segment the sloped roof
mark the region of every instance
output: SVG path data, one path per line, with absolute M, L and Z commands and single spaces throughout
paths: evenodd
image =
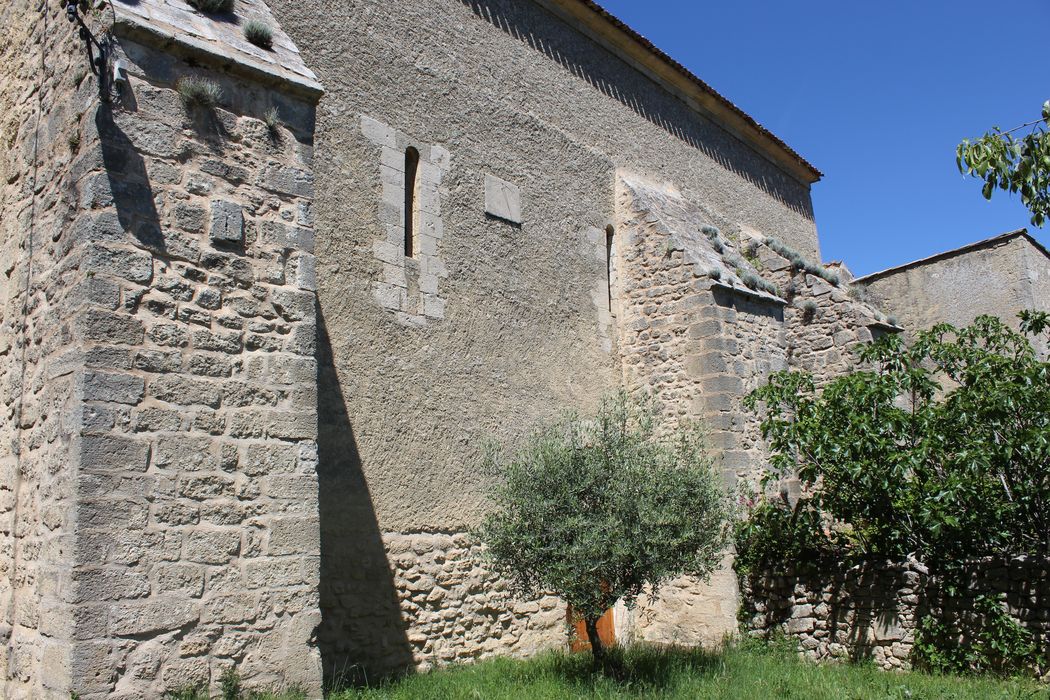
M 640 177 L 620 172 L 619 177 L 624 196 L 636 229 L 645 235 L 656 234 L 665 236 L 668 244 L 682 253 L 685 262 L 693 266 L 695 276 L 700 279 L 710 279 L 712 285 L 781 305 L 788 303 L 778 295 L 762 289 L 749 287 L 743 277 L 749 275 L 762 279 L 755 267 L 738 252 L 735 243 L 716 235 L 720 249 L 716 249 L 716 243 L 703 230 L 711 228 L 712 218 L 699 204 L 685 199 L 656 183 L 649 182 Z
M 183 0 L 111 0 L 114 16 L 113 32 L 150 43 L 177 45 L 213 65 L 237 71 L 259 80 L 278 83 L 313 100 L 319 99 L 324 90 L 316 75 L 305 65 L 295 44 L 283 30 L 263 0 L 237 0 L 233 14 L 203 15 Z M 252 19 L 264 21 L 273 31 L 273 47 L 269 50 L 258 47 L 245 40 L 242 24 Z
M 736 127 L 754 146 L 778 152 L 788 160 L 794 163 L 807 173 L 810 182 L 815 182 L 822 178 L 822 173 L 782 140 L 716 90 L 635 30 L 593 0 L 540 0 L 546 5 L 560 5 L 568 9 L 583 8 L 602 22 L 620 33 L 675 74 L 680 80 L 707 99 L 700 102 L 724 122 Z

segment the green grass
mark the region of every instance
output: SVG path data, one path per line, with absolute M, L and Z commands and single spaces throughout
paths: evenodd
M 1050 688 L 1029 680 L 939 676 L 916 673 L 887 673 L 869 664 L 825 664 L 819 666 L 799 661 L 793 652 L 749 643 L 717 655 L 687 650 L 635 647 L 622 654 L 624 671 L 619 679 L 591 673 L 588 654 L 549 653 L 525 662 L 502 658 L 471 665 L 463 665 L 409 677 L 378 688 L 345 691 L 329 696 L 329 700 L 525 700 L 658 698 L 662 700 L 763 700 L 769 698 L 807 700 L 1050 700 Z

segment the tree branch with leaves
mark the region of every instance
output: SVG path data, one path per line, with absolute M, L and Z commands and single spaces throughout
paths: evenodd
M 984 181 L 982 193 L 989 201 L 996 189 L 1020 194 L 1022 202 L 1031 214 L 1031 224 L 1041 227 L 1050 213 L 1050 131 L 1050 99 L 1043 104 L 1041 118 L 1005 131 L 998 127 L 976 139 L 964 139 L 957 148 L 957 166 L 964 175 L 976 177 Z M 1015 134 L 1029 128 L 1028 133 L 1018 138 Z

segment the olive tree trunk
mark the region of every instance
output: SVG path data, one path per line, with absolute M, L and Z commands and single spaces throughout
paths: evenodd
M 605 667 L 605 651 L 600 638 L 597 627 L 598 622 L 598 618 L 586 618 L 585 623 L 588 639 L 591 646 L 593 665 L 595 669 L 600 669 Z

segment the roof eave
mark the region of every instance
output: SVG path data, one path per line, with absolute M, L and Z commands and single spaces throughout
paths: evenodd
M 535 0 L 540 4 L 583 31 L 602 45 L 669 90 L 696 111 L 713 120 L 730 133 L 804 184 L 810 185 L 822 179 L 822 173 L 773 133 L 643 36 L 592 0 Z

